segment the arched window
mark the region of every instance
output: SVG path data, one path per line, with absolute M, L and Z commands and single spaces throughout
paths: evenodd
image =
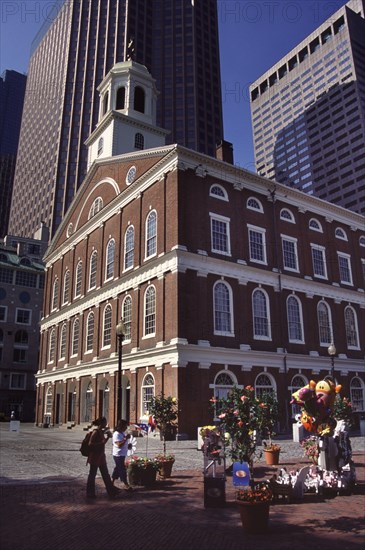
M 259 200 L 253 197 L 248 197 L 246 205 L 248 209 L 250 209 L 255 210 L 260 212 L 264 212 L 262 204 Z
M 157 214 L 155 209 L 148 214 L 146 221 L 146 258 L 156 255 L 157 249 Z
M 98 251 L 94 250 L 91 255 L 90 259 L 89 280 L 89 290 L 93 289 L 96 287 L 97 267 L 97 252 Z
M 94 330 L 94 313 L 90 312 L 87 318 L 86 327 L 86 352 L 91 351 L 93 350 Z
M 268 340 L 271 339 L 271 331 L 269 313 L 269 300 L 266 292 L 261 289 L 255 289 L 252 296 L 253 317 L 254 339 L 264 339 Z
M 52 328 L 50 332 L 49 339 L 49 349 L 48 362 L 50 363 L 54 361 L 55 357 L 56 334 L 56 332 L 55 328 Z
M 106 256 L 106 280 L 107 280 L 111 279 L 114 275 L 114 271 L 115 249 L 115 241 L 114 239 L 110 239 L 107 245 Z
M 140 86 L 136 86 L 134 92 L 134 110 L 143 113 L 145 112 L 145 94 L 144 90 Z
M 103 100 L 103 114 L 104 116 L 107 112 L 109 108 L 109 92 L 106 92 L 106 93 Z
M 319 340 L 321 345 L 326 345 L 326 346 L 330 345 L 333 340 L 332 325 L 331 318 L 330 309 L 327 303 L 323 301 L 318 303 L 317 309 L 317 313 L 319 334 Z
M 18 330 L 15 334 L 14 340 L 15 344 L 27 345 L 28 343 L 28 335 L 27 331 L 23 330 Z
M 118 88 L 116 96 L 116 110 L 124 110 L 125 108 L 125 87 L 121 87 L 119 88 Z
M 323 233 L 322 225 L 321 224 L 317 219 L 313 218 L 309 220 L 309 228 L 315 231 L 317 231 Z
M 280 219 L 291 223 L 295 223 L 295 219 L 293 214 L 292 213 L 289 209 L 283 208 L 280 213 Z
M 125 327 L 125 340 L 129 341 L 130 339 L 131 341 L 131 333 L 132 311 L 132 300 L 131 296 L 127 295 L 125 298 L 122 305 L 122 315 Z
M 78 355 L 79 347 L 79 336 L 80 322 L 78 318 L 77 318 L 73 321 L 72 330 L 72 345 L 71 347 L 73 356 Z
M 359 349 L 359 340 L 358 331 L 357 316 L 355 310 L 351 306 L 347 306 L 344 311 L 345 321 L 345 328 L 347 344 L 347 347 L 351 349 Z
M 52 310 L 53 310 L 57 309 L 58 305 L 59 289 L 59 281 L 57 277 L 56 277 L 53 284 L 52 304 Z
M 237 385 L 237 380 L 233 373 L 226 371 L 220 371 L 216 376 L 214 381 L 213 390 L 215 399 L 217 400 L 215 404 L 215 417 L 218 417 L 220 410 L 220 401 L 227 398 L 230 392 L 235 385 Z
M 302 309 L 300 300 L 296 296 L 290 295 L 287 300 L 287 309 L 288 329 L 289 341 L 295 343 L 302 343 L 304 340 L 303 334 L 303 330 Z
M 103 347 L 110 346 L 111 344 L 111 338 L 112 316 L 112 308 L 110 304 L 107 304 L 104 310 L 103 323 L 103 344 L 102 342 Z
M 303 387 L 307 385 L 308 381 L 301 375 L 295 375 L 292 380 L 291 387 L 289 388 L 292 395 L 294 393 Z M 291 415 L 293 419 L 297 416 L 295 415 L 301 414 L 301 406 L 297 404 L 292 404 L 291 407 Z
M 27 258 L 22 258 L 20 261 L 20 265 L 26 266 L 29 267 L 31 266 L 31 261 Z
M 232 292 L 230 286 L 224 282 L 218 281 L 220 282 L 215 283 L 213 291 L 214 319 L 214 330 L 215 334 L 226 335 L 233 335 L 233 323 L 232 300 Z
M 101 137 L 98 142 L 97 156 L 99 156 L 103 153 L 104 145 L 104 139 L 105 138 Z
M 52 388 L 53 387 L 49 386 L 46 393 L 45 408 L 45 414 L 46 416 L 50 416 L 52 415 L 53 401 L 53 395 Z
M 103 201 L 101 197 L 97 197 L 94 201 L 90 209 L 88 219 L 90 219 L 96 215 L 103 207 Z
M 217 184 L 213 184 L 210 188 L 210 193 L 209 193 L 212 197 L 226 201 L 228 201 L 228 195 L 226 191 L 222 186 Z
M 67 327 L 65 322 L 62 326 L 60 338 L 59 358 L 62 359 L 64 359 L 66 355 L 66 343 Z
M 79 297 L 81 295 L 82 279 L 82 261 L 80 260 L 77 265 L 76 267 L 75 282 L 75 297 Z
M 364 382 L 358 377 L 353 377 L 350 383 L 350 397 L 352 404 L 354 412 L 361 412 L 365 410 L 364 397 Z
M 359 239 L 359 244 L 361 247 L 365 247 L 365 236 L 360 236 Z
M 145 294 L 144 313 L 144 336 L 155 335 L 156 325 L 156 293 L 154 285 L 150 285 L 146 290 Z
M 335 231 L 335 237 L 342 240 L 346 241 L 348 240 L 346 232 L 341 228 L 339 227 L 337 227 Z
M 133 226 L 129 226 L 126 231 L 125 233 L 124 250 L 124 269 L 126 270 L 133 267 L 134 261 L 134 228 Z
M 261 398 L 265 394 L 275 394 L 276 392 L 274 381 L 270 375 L 262 373 L 257 376 L 254 384 L 255 390 L 255 394 L 257 398 Z
M 152 399 L 155 395 L 155 382 L 152 374 L 148 373 L 143 378 L 141 390 L 142 390 L 141 403 L 142 407 L 141 414 L 142 417 L 148 416 L 149 406 Z
M 135 140 L 134 145 L 135 149 L 142 150 L 144 149 L 144 138 L 143 134 L 142 134 L 138 132 L 138 133 L 135 134 Z
M 70 279 L 70 271 L 68 270 L 67 269 L 64 275 L 63 294 L 63 304 L 67 304 L 69 300 Z

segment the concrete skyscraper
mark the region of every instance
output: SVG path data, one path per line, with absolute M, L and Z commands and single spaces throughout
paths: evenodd
M 256 167 L 260 174 L 361 213 L 365 213 L 365 6 L 364 0 L 350 0 L 311 34 L 250 86 L 252 120 Z
M 223 139 L 217 9 L 216 0 L 177 0 L 173 2 L 138 0 L 75 0 L 57 3 L 57 13 L 50 24 L 45 25 L 34 42 L 30 63 L 9 227 L 11 233 L 25 236 L 32 235 L 42 222 L 49 226 L 51 237 L 60 223 L 86 173 L 87 167 L 87 150 L 84 143 L 97 124 L 98 114 L 97 87 L 114 64 L 130 57 L 147 67 L 155 79 L 157 89 L 160 93 L 157 108 L 157 124 L 170 132 L 167 138 L 168 143 L 176 142 L 210 155 L 214 155 L 216 143 Z
M 12 70 L 5 70 L 0 79 L 0 238 L 4 237 L 7 233 L 12 192 L 19 138 L 27 76 Z

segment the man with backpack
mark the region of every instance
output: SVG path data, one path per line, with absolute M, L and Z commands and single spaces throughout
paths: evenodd
M 114 498 L 120 491 L 115 487 L 113 485 L 107 466 L 105 451 L 105 445 L 112 435 L 110 432 L 106 432 L 104 431 L 107 426 L 107 421 L 105 417 L 100 417 L 93 422 L 93 428 L 89 437 L 88 435 L 88 444 L 89 450 L 87 462 L 90 466 L 87 484 L 87 499 L 93 499 L 96 497 L 95 490 L 95 480 L 98 468 L 103 479 L 109 498 Z M 85 445 L 85 439 L 80 452 Z

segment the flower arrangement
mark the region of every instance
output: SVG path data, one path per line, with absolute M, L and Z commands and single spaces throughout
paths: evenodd
M 337 394 L 333 407 L 333 415 L 336 421 L 343 420 L 350 428 L 354 424 L 354 420 L 352 404 L 348 398 L 344 397 L 342 398 Z
M 162 394 L 160 396 L 156 396 L 152 398 L 149 404 L 149 414 L 153 416 L 162 436 L 163 442 L 163 454 L 166 454 L 166 437 L 167 431 L 176 426 L 176 422 L 178 415 L 178 403 L 176 397 L 170 396 L 166 397 Z
M 159 462 L 156 458 L 138 457 L 137 455 L 133 455 L 127 458 L 126 464 L 129 472 L 136 470 L 146 470 L 150 468 L 153 469 L 158 470 L 159 466 Z
M 316 436 L 310 436 L 300 441 L 300 445 L 303 447 L 304 451 L 304 456 L 309 458 L 312 462 L 314 464 L 318 464 L 319 450 L 318 441 L 318 437 Z
M 256 450 L 256 439 L 255 435 L 260 426 L 262 411 L 260 404 L 260 400 L 255 397 L 254 387 L 247 386 L 243 389 L 233 388 L 226 399 L 217 400 L 213 398 L 211 401 L 214 405 L 218 404 L 220 413 L 218 417 L 221 423 L 221 430 L 225 435 L 226 442 L 229 446 L 227 451 L 229 456 L 234 460 L 242 462 L 247 462 L 252 470 L 253 457 Z
M 240 502 L 251 503 L 270 503 L 273 498 L 273 492 L 268 483 L 266 482 L 261 482 L 252 486 L 253 487 L 239 489 L 236 493 L 236 500 Z
M 164 462 L 175 461 L 175 455 L 171 453 L 167 453 L 169 454 L 159 454 L 155 456 L 155 460 L 160 463 Z

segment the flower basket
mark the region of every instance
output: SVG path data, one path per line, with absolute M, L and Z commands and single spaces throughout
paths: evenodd
M 153 485 L 156 481 L 157 472 L 159 467 L 159 463 L 155 459 L 143 458 L 132 456 L 128 461 L 127 469 L 129 484 L 135 486 L 149 486 Z
M 273 497 L 273 492 L 267 483 L 260 483 L 248 489 L 240 489 L 236 495 L 236 502 L 239 508 L 243 530 L 248 534 L 260 534 L 266 532 L 268 528 L 270 504 Z
M 169 478 L 171 477 L 173 465 L 175 461 L 175 459 L 174 455 L 170 454 L 171 455 L 156 455 L 155 460 L 159 462 L 159 466 L 158 473 L 159 471 L 159 476 L 164 479 Z

